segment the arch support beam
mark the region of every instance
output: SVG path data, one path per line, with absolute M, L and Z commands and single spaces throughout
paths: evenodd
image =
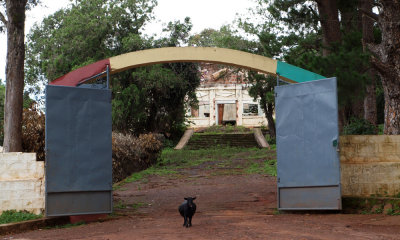
M 245 52 L 230 49 L 203 47 L 172 47 L 168 48 L 164 48 L 152 49 L 128 53 L 110 58 L 111 70 L 112 73 L 123 71 L 131 68 L 155 64 L 173 62 L 206 62 L 217 63 L 250 69 L 266 73 L 276 74 L 277 64 L 278 61 L 273 59 Z
M 104 72 L 109 65 L 112 74 L 138 67 L 162 63 L 179 62 L 205 62 L 216 63 L 239 67 L 273 75 L 279 74 L 284 79 L 290 82 L 302 82 L 326 78 L 317 74 L 294 66 L 289 64 L 266 57 L 241 51 L 221 48 L 199 47 L 169 47 L 167 48 L 158 48 L 132 52 L 116 56 L 93 63 L 75 70 L 51 82 L 50 85 L 76 86 L 91 77 Z

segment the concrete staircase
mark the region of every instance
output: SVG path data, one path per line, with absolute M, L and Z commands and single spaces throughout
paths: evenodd
M 215 134 L 193 134 L 189 141 L 185 147 L 187 149 L 199 149 L 213 147 L 225 147 L 229 146 L 234 147 L 242 147 L 246 148 L 259 147 L 255 138 L 254 133 L 237 133 Z
M 194 129 L 187 129 L 177 145 L 174 149 L 177 150 L 183 149 L 185 147 L 192 136 L 194 132 Z
M 265 138 L 265 136 L 261 129 L 259 128 L 254 128 L 253 130 L 255 139 L 259 147 L 264 148 L 268 148 L 270 147 L 268 143 Z

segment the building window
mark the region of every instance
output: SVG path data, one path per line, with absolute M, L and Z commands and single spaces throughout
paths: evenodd
M 199 117 L 209 117 L 210 115 L 210 105 L 208 104 L 201 104 L 203 105 L 199 105 Z
M 202 118 L 206 117 L 210 117 L 210 105 L 208 104 L 199 104 L 199 106 L 197 107 L 191 107 L 191 117 L 198 117 Z
M 243 106 L 243 116 L 258 116 L 258 104 L 246 103 L 244 103 Z

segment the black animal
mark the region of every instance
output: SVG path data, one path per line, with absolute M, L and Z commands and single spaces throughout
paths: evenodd
M 196 211 L 196 204 L 193 203 L 193 201 L 197 198 L 195 197 L 186 197 L 184 202 L 178 207 L 180 214 L 184 219 L 183 227 L 191 227 L 192 225 L 192 218 L 194 215 Z

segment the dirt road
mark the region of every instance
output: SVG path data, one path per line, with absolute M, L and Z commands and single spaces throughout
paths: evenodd
M 358 215 L 334 213 L 315 214 L 311 213 L 283 214 L 276 211 L 276 178 L 260 174 L 240 174 L 240 170 L 233 174 L 223 174 L 227 167 L 223 166 L 219 168 L 219 172 L 213 171 L 208 167 L 197 167 L 181 169 L 182 175 L 178 177 L 158 176 L 151 176 L 142 181 L 126 184 L 121 189 L 114 192 L 115 204 L 119 213 L 125 215 L 115 220 L 78 226 L 62 229 L 44 229 L 16 235 L 0 237 L 0 239 L 83 239 L 103 240 L 120 239 L 256 239 L 348 239 L 354 240 L 377 239 L 400 239 L 400 216 L 374 215 Z M 196 196 L 197 212 L 193 219 L 193 228 L 182 228 L 183 220 L 177 209 L 185 196 Z

